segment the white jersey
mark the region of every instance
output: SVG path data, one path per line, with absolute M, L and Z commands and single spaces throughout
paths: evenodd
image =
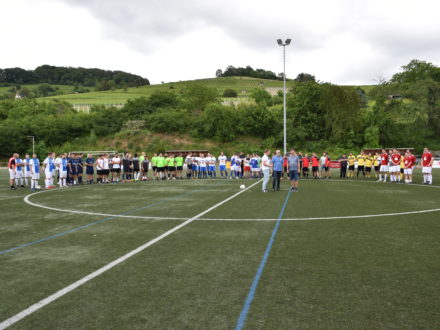
M 220 156 L 218 157 L 219 163 L 219 165 L 226 165 L 227 157 L 225 156 Z
M 207 159 L 203 157 L 199 157 L 197 160 L 200 167 L 206 167 Z
M 57 170 L 60 170 L 62 161 L 63 160 L 59 157 L 58 156 L 55 160 L 55 166 Z
M 215 166 L 216 164 L 216 158 L 213 156 L 211 156 L 209 160 L 209 165 L 211 166 Z
M 121 166 L 121 159 L 118 157 L 113 157 L 112 159 L 113 169 L 119 169 Z
M 101 158 L 100 157 L 97 161 L 96 169 L 99 170 L 103 170 L 104 168 L 104 160 Z
M 34 159 L 30 159 L 30 168 L 32 173 L 36 173 L 40 171 L 40 165 L 38 160 L 34 161 Z
M 103 168 L 104 170 L 108 170 L 109 168 L 109 160 L 108 158 L 104 158 L 103 161 Z

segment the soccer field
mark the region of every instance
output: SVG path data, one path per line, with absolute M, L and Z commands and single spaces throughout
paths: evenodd
M 300 180 L 299 192 L 288 192 L 289 182 L 283 179 L 281 192 L 262 193 L 259 180 L 208 180 L 156 181 L 84 186 L 31 193 L 28 189 L 9 190 L 6 170 L 0 170 L 0 328 L 21 329 L 352 329 L 438 329 L 440 325 L 440 202 L 440 170 L 434 170 L 434 186 L 379 183 L 369 180 Z M 420 170 L 416 170 L 415 182 L 421 182 Z M 240 184 L 246 184 L 246 190 L 239 190 Z

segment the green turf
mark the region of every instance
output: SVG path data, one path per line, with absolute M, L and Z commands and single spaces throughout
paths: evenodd
M 302 221 L 282 221 L 246 321 L 245 329 L 354 329 L 435 329 L 440 322 L 438 308 L 440 301 L 439 262 L 440 212 L 368 218 Z M 166 329 L 217 329 L 234 328 L 276 221 L 225 221 L 203 220 L 195 221 L 112 269 L 12 326 L 17 329 L 55 328 Z M 0 255 L 0 322 L 161 234 L 183 221 L 136 218 L 113 218 L 70 233 Z M 85 186 L 45 192 L 29 197 L 32 202 L 51 207 L 82 211 L 142 216 L 190 218 L 239 191 L 238 186 L 243 183 L 248 186 L 255 181 L 247 180 L 185 180 L 160 182 L 142 182 L 100 186 Z M 299 192 L 291 195 L 282 218 L 301 218 L 406 212 L 440 207 L 440 189 L 431 187 L 376 183 L 371 180 L 301 180 Z M 0 250 L 8 249 L 100 220 L 107 217 L 54 211 L 27 205 L 22 201 L 28 190 L 8 191 L 6 171 L 1 170 L 0 182 L 3 187 L 0 191 Z M 202 218 L 250 219 L 278 217 L 287 194 L 288 182 L 284 179 L 281 192 L 261 193 L 259 184 L 207 214 Z M 435 170 L 434 179 L 439 177 L 440 171 Z M 414 179 L 420 183 L 420 173 Z

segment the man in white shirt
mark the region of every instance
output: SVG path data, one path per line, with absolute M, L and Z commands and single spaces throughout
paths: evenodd
M 53 178 L 55 170 L 55 166 L 54 153 L 49 152 L 47 158 L 43 161 L 45 176 L 45 183 L 46 189 L 56 188 L 53 185 Z
M 269 157 L 270 151 L 269 149 L 265 149 L 264 154 L 262 158 L 261 164 L 261 168 L 263 173 L 263 179 L 262 190 L 263 192 L 267 192 L 267 185 L 270 179 L 270 161 Z
M 226 165 L 227 158 L 222 151 L 220 155 L 218 158 L 219 162 L 219 166 L 220 174 L 222 178 L 226 178 L 227 180 L 228 175 Z
M 111 162 L 113 166 L 112 167 L 112 176 L 111 181 L 118 183 L 120 178 L 121 168 L 121 159 L 117 153 L 116 153 L 112 159 Z

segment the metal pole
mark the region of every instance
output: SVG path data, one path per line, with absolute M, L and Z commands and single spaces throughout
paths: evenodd
M 283 81 L 284 85 L 283 90 L 284 90 L 283 97 L 283 104 L 284 126 L 284 156 L 287 152 L 287 140 L 286 115 L 286 78 L 285 61 L 286 63 L 285 56 L 285 49 L 286 45 L 284 43 L 283 48 Z
M 33 154 L 35 154 L 35 138 L 36 137 L 32 136 L 33 144 Z

